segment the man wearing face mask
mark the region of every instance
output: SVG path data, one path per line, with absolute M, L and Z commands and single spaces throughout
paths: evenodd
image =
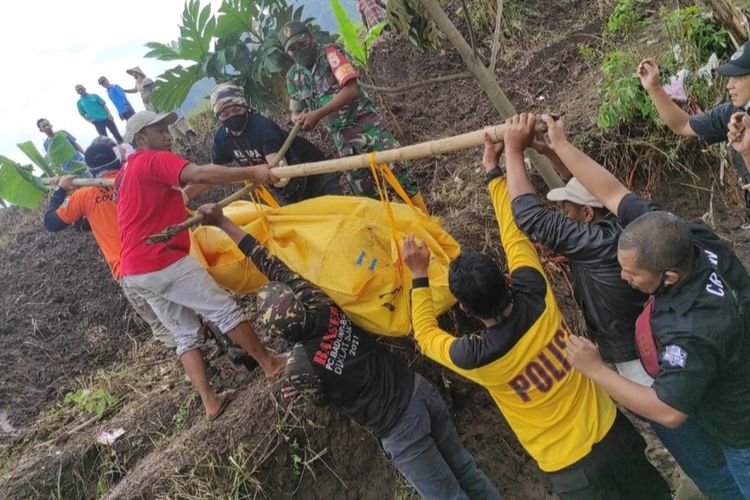
M 247 105 L 242 88 L 228 83 L 216 85 L 211 94 L 210 101 L 215 114 L 221 122 L 214 135 L 212 157 L 212 163 L 226 165 L 235 162 L 241 166 L 250 166 L 270 163 L 281 148 L 289 134 L 272 120 L 252 111 Z M 287 179 L 268 187 L 280 204 L 284 205 L 324 195 L 342 195 L 336 172 L 316 175 Z M 322 161 L 326 159 L 323 153 L 305 138 L 297 137 L 279 165 Z M 208 187 L 192 186 L 186 190 L 187 196 L 192 197 Z
M 296 63 L 287 74 L 287 84 L 293 121 L 302 123 L 302 130 L 312 130 L 322 119 L 332 135 L 336 147 L 342 157 L 397 148 L 401 146 L 390 132 L 379 108 L 369 96 L 358 84 L 359 74 L 341 48 L 334 44 L 320 45 L 315 41 L 307 26 L 300 21 L 291 21 L 281 29 L 280 38 L 285 50 Z M 347 175 L 350 186 L 354 195 L 378 198 L 377 187 L 368 168 L 351 170 Z M 397 179 L 415 205 L 427 213 L 427 208 L 418 187 L 407 172 L 411 162 L 403 162 L 391 165 Z

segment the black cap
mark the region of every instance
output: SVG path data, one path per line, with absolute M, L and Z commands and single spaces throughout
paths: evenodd
M 98 168 L 104 166 L 113 165 L 118 159 L 112 147 L 105 144 L 93 144 L 87 148 L 84 155 L 86 164 L 92 169 Z
M 279 33 L 279 37 L 283 46 L 285 51 L 288 50 L 288 47 L 301 38 L 310 33 L 308 27 L 303 23 L 299 21 L 290 21 L 283 26 Z
M 722 76 L 731 77 L 750 75 L 750 42 L 745 42 L 731 57 L 728 63 L 719 66 L 714 70 Z

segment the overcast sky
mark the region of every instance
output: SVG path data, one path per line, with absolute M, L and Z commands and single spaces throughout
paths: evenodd
M 96 93 L 106 100 L 121 133 L 124 133 L 124 122 L 120 121 L 103 88 L 96 81 L 103 75 L 124 88 L 134 87 L 134 80 L 124 70 L 137 65 L 152 79 L 177 62 L 163 62 L 143 57 L 147 50 L 143 45 L 150 41 L 168 42 L 177 38 L 183 5 L 183 0 L 129 0 L 125 2 L 82 0 L 56 1 L 21 0 L 4 3 L 0 25 L 0 44 L 3 48 L 2 73 L 0 80 L 0 153 L 22 163 L 30 163 L 17 147 L 17 143 L 32 139 L 41 151 L 44 135 L 35 127 L 37 118 L 49 118 L 55 130 L 65 129 L 76 137 L 85 149 L 96 135 L 95 129 L 78 114 L 76 104 L 78 97 L 74 90 L 75 84 L 82 83 L 90 93 Z M 138 94 L 127 94 L 136 111 L 142 110 L 143 106 Z M 220 4 L 220 0 L 211 0 L 215 13 Z M 201 0 L 203 6 L 210 0 Z

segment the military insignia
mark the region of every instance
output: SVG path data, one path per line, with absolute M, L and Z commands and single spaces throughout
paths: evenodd
M 684 368 L 686 364 L 687 357 L 687 353 L 683 349 L 676 345 L 667 345 L 664 349 L 661 355 L 661 361 L 671 367 L 677 367 Z
M 289 38 L 291 37 L 292 33 L 291 28 L 288 26 L 283 29 L 283 33 L 284 37 Z
M 744 50 L 742 46 L 731 56 L 730 60 L 734 61 L 735 60 L 736 60 L 743 56 Z
M 328 62 L 332 69 L 335 69 L 339 67 L 341 63 L 339 58 L 337 54 L 332 51 L 327 54 L 327 58 Z

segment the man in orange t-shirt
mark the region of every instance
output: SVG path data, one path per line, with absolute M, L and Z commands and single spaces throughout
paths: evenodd
M 73 176 L 67 175 L 59 178 L 44 217 L 45 228 L 53 232 L 60 231 L 72 225 L 79 231 L 91 231 L 115 279 L 120 283 L 120 254 L 121 244 L 112 187 L 86 187 L 78 189 L 72 184 Z M 114 179 L 118 172 L 121 164 L 112 148 L 105 144 L 94 144 L 85 151 L 85 160 L 94 176 L 104 179 Z M 150 326 L 155 337 L 172 350 L 176 346 L 173 336 L 160 322 L 151 308 L 144 299 L 123 289 L 124 294 L 135 311 Z

